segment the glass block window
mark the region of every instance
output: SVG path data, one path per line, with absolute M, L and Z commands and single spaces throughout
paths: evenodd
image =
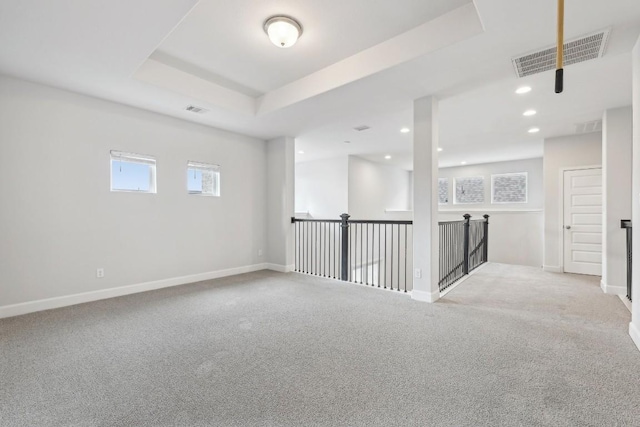
M 526 171 L 521 173 L 496 174 L 491 176 L 492 182 L 492 203 L 496 204 L 513 203 L 527 203 L 528 198 L 527 181 L 528 179 Z
M 448 204 L 449 184 L 449 182 L 448 178 L 439 178 L 438 181 L 438 188 L 439 204 Z
M 215 165 L 189 161 L 187 165 L 187 187 L 189 194 L 196 195 L 203 195 L 219 197 L 220 195 L 220 173 L 219 166 Z
M 455 178 L 455 183 L 454 204 L 481 204 L 485 202 L 484 191 L 484 177 L 464 177 L 464 178 Z

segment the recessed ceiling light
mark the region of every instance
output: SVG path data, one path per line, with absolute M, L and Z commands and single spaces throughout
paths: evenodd
M 439 147 L 437 150 L 438 152 L 442 152 L 443 150 L 443 149 Z
M 392 158 L 390 155 L 386 155 L 385 158 L 386 159 L 388 160 Z
M 264 29 L 273 44 L 281 48 L 287 48 L 293 46 L 301 35 L 302 33 L 302 27 L 297 21 L 289 17 L 283 16 L 273 16 L 264 23 Z
M 515 92 L 517 94 L 525 94 L 531 91 L 532 89 L 531 87 L 527 86 L 521 86 L 523 87 L 519 87 Z
M 301 150 L 297 152 L 299 153 L 297 154 L 301 154 L 301 155 L 305 153 L 305 152 Z
M 528 129 L 528 133 L 537 133 L 541 130 L 539 128 L 535 127 Z
M 466 161 L 462 161 L 461 164 L 461 165 L 465 165 L 468 163 Z
M 410 131 L 410 129 L 406 127 L 403 128 L 399 131 L 402 133 L 409 133 Z
M 523 116 L 530 117 L 528 116 L 533 116 L 537 114 L 537 111 L 532 109 L 528 110 L 523 113 Z

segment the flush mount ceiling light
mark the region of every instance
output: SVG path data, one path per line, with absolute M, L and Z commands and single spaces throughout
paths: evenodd
M 461 164 L 461 165 L 465 165 L 468 163 L 466 161 L 462 161 Z
M 530 117 L 528 116 L 533 116 L 537 114 L 536 110 L 530 109 L 532 110 L 528 110 L 523 113 L 523 116 Z
M 301 35 L 302 33 L 302 27 L 297 21 L 289 17 L 283 16 L 273 16 L 265 21 L 264 29 L 273 44 L 281 48 L 287 48 L 293 46 Z
M 443 149 L 439 147 L 437 150 L 438 152 L 442 152 L 443 150 Z
M 532 89 L 532 88 L 528 86 L 524 86 L 519 88 L 514 92 L 517 94 L 525 94 L 531 91 Z
M 386 155 L 385 158 L 385 159 L 390 160 L 392 157 L 390 155 Z
M 297 154 L 303 155 L 305 152 L 301 150 L 297 152 L 299 153 Z
M 406 127 L 403 128 L 399 131 L 402 133 L 409 133 L 410 131 L 410 129 Z
M 535 127 L 528 129 L 528 132 L 532 134 L 534 133 L 538 133 L 540 130 L 539 128 Z

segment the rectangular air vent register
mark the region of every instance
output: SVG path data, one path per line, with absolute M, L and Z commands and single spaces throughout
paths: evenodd
M 609 29 L 568 41 L 564 45 L 564 65 L 566 66 L 602 57 L 605 52 L 610 32 Z M 512 59 L 516 75 L 520 78 L 555 69 L 557 47 L 551 47 L 538 51 L 534 52 Z

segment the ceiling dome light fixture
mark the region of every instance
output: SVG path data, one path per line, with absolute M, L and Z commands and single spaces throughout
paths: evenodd
M 528 110 L 523 113 L 523 116 L 528 117 L 533 116 L 537 114 L 536 110 L 530 109 L 532 110 Z
M 533 89 L 529 86 L 521 86 L 523 87 L 519 87 L 515 92 L 515 93 L 520 95 L 528 93 Z
M 301 35 L 303 31 L 301 25 L 295 20 L 286 16 L 273 16 L 265 21 L 264 28 L 265 31 L 269 37 L 273 44 L 281 48 L 287 48 L 293 46 Z
M 536 127 L 535 127 L 528 129 L 528 132 L 532 134 L 537 133 L 541 130 L 540 129 Z
M 403 128 L 399 131 L 402 133 L 409 133 L 410 131 L 410 129 L 406 127 Z

